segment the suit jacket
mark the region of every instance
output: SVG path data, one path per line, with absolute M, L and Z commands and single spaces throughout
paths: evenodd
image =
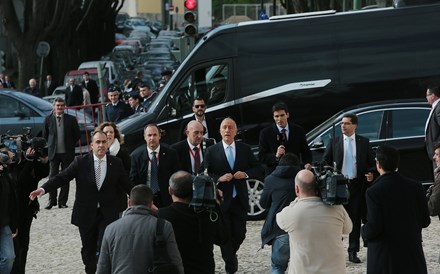
M 72 160 L 73 160 L 75 153 L 75 146 L 80 138 L 80 131 L 79 126 L 75 117 L 65 113 L 63 114 L 64 136 L 64 142 L 66 149 L 66 156 Z M 56 116 L 54 113 L 47 116 L 44 122 L 43 137 L 47 140 L 48 146 L 48 152 L 49 160 L 53 160 L 56 153 L 57 133 L 57 123 Z
M 117 123 L 126 118 L 134 113 L 132 108 L 128 105 L 123 102 L 119 101 L 118 101 L 117 105 L 113 107 L 113 104 L 107 104 L 105 108 L 106 112 L 106 121 L 110 121 L 116 123 Z
M 173 148 L 177 153 L 179 161 L 179 169 L 182 170 L 186 171 L 192 174 L 194 174 L 193 170 L 192 169 L 191 158 L 192 156 L 189 150 L 190 150 L 187 139 L 186 139 L 172 145 L 171 148 Z M 200 144 L 202 155 L 204 156 L 206 152 L 207 147 L 208 147 L 214 144 L 214 141 L 209 139 L 204 139 L 204 143 Z M 203 172 L 205 168 L 204 165 L 204 161 L 202 161 L 198 173 L 199 174 Z
M 81 82 L 81 86 L 85 88 L 89 91 L 91 102 L 92 104 L 96 104 L 98 102 L 99 98 L 99 89 L 97 84 L 95 80 L 91 79 L 90 78 L 87 84 L 83 81 Z
M 375 183 L 366 191 L 366 196 L 368 211 L 368 221 L 363 227 L 362 234 L 368 241 L 367 268 L 367 273 L 427 273 L 426 264 L 422 246 L 422 235 L 421 230 L 430 224 L 430 219 L 424 190 L 421 184 L 411 179 L 406 178 L 396 172 L 391 172 L 378 177 Z
M 178 170 L 178 158 L 177 154 L 175 150 L 162 143 L 160 146 L 160 150 L 158 156 L 159 161 L 158 170 L 159 187 L 162 200 L 163 206 L 167 206 L 172 203 L 171 197 L 168 192 L 169 179 L 172 174 Z M 147 182 L 149 159 L 149 157 L 146 144 L 144 144 L 131 153 L 131 161 L 130 178 L 131 182 L 135 185 L 142 184 L 146 184 Z
M 427 152 L 429 159 L 432 159 L 434 154 L 434 147 L 435 143 L 440 141 L 440 101 L 433 110 L 431 116 L 429 117 L 429 121 L 426 130 L 426 146 Z
M 222 138 L 221 137 L 219 133 L 219 124 L 216 122 L 217 121 L 209 116 L 205 115 L 205 117 L 208 129 L 208 136 L 209 138 L 213 138 L 217 141 L 218 141 Z M 186 134 L 185 133 L 185 129 L 188 123 L 193 120 L 196 120 L 195 115 L 194 115 L 189 118 L 182 120 L 181 124 L 180 125 L 178 136 L 178 140 L 183 140 L 187 138 Z
M 107 173 L 99 191 L 96 186 L 95 175 L 93 153 L 83 156 L 77 156 L 71 164 L 57 175 L 49 179 L 42 187 L 47 193 L 67 184 L 73 179 L 75 179 L 76 185 L 76 197 L 73 208 L 71 223 L 81 228 L 87 229 L 92 226 L 96 217 L 99 203 L 100 209 L 106 223 L 108 224 L 118 219 L 120 213 L 123 209 L 120 204 L 114 202 L 119 200 L 122 193 L 129 194 L 132 187 L 122 163 L 116 156 L 107 155 Z
M 209 174 L 215 182 L 222 176 L 227 173 L 231 173 L 233 174 L 238 171 L 244 171 L 251 178 L 261 178 L 263 171 L 261 166 L 255 157 L 249 145 L 239 142 L 235 142 L 236 148 L 236 155 L 233 169 L 231 169 L 227 160 L 223 146 L 223 142 L 220 142 L 208 148 L 205 157 L 204 162 Z M 235 186 L 237 193 L 237 195 L 244 210 L 247 210 L 249 206 L 248 199 L 248 191 L 246 181 L 246 179 L 236 180 L 234 179 L 229 182 L 219 182 L 218 187 L 223 193 L 224 202 L 221 205 L 222 210 L 228 210 L 232 199 L 233 186 Z
M 46 91 L 46 95 L 52 95 L 52 94 L 56 88 L 57 86 L 55 82 L 53 81 L 52 80 L 49 86 L 47 86 L 47 81 L 44 82 L 44 87 Z
M 83 105 L 83 95 L 82 88 L 79 86 L 75 84 L 72 91 L 70 90 L 70 86 L 67 86 L 66 90 L 65 95 L 66 106 L 79 106 Z
M 260 133 L 259 140 L 259 158 L 262 163 L 267 165 L 268 170 L 267 174 L 274 170 L 278 163 L 275 156 L 277 149 L 281 144 L 280 136 L 279 131 L 275 123 L 263 129 Z M 310 163 L 312 162 L 312 155 L 307 143 L 305 133 L 302 127 L 294 123 L 289 123 L 289 130 L 288 141 L 284 145 L 286 148 L 286 152 L 290 152 L 298 156 L 303 164 Z

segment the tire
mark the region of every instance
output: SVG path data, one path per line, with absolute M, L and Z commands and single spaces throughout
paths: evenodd
M 264 185 L 264 182 L 261 181 L 256 179 L 249 179 L 245 182 L 247 182 L 248 193 L 249 197 L 249 201 L 248 220 L 261 220 L 265 218 L 266 216 L 266 211 L 260 204 L 260 200 Z

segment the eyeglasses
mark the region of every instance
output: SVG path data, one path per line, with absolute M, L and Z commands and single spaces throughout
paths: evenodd
M 194 105 L 194 108 L 204 108 L 207 106 L 204 104 L 200 105 Z

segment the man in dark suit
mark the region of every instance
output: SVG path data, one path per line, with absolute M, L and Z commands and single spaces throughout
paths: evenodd
M 144 129 L 144 136 L 146 144 L 139 147 L 131 153 L 131 159 L 130 180 L 134 185 L 145 184 L 153 190 L 154 196 L 154 206 L 158 208 L 170 205 L 172 201 L 170 194 L 168 192 L 168 184 L 170 176 L 176 171 L 178 170 L 178 157 L 175 150 L 165 145 L 160 143 L 160 130 L 156 124 L 149 124 Z
M 203 138 L 212 138 L 217 141 L 218 141 L 220 137 L 218 131 L 218 125 L 215 120 L 210 117 L 205 115 L 206 109 L 207 111 L 207 106 L 204 99 L 198 96 L 193 103 L 192 108 L 194 115 L 189 118 L 183 120 L 180 125 L 179 134 L 179 140 L 182 140 L 186 138 L 186 127 L 189 121 L 196 120 L 203 124 L 205 130 Z
M 206 148 L 214 144 L 214 141 L 210 139 L 205 139 L 203 136 L 204 128 L 202 124 L 196 120 L 192 120 L 187 124 L 186 131 L 187 139 L 183 140 L 172 145 L 171 147 L 176 150 L 179 160 L 179 169 L 195 175 L 203 173 L 204 169 L 203 157 L 206 151 Z
M 126 118 L 134 113 L 133 109 L 127 104 L 119 100 L 119 88 L 111 88 L 108 92 L 108 96 L 111 102 L 105 106 L 106 116 L 106 121 L 117 123 Z
M 233 273 L 237 272 L 238 266 L 238 262 L 236 254 L 241 244 L 245 240 L 247 213 L 249 205 L 246 178 L 260 178 L 263 172 L 261 167 L 252 152 L 250 146 L 244 143 L 234 141 L 237 131 L 237 126 L 234 120 L 230 118 L 227 118 L 222 121 L 220 128 L 220 133 L 222 137 L 222 141 L 208 148 L 206 153 L 205 162 L 205 167 L 207 167 L 208 173 L 218 185 L 218 187 L 223 193 L 224 202 L 220 205 L 224 217 L 226 228 L 229 234 L 230 238 L 227 244 L 221 246 L 222 256 L 225 262 L 225 268 L 227 273 Z
M 66 88 L 65 95 L 66 106 L 70 107 L 71 106 L 79 106 L 83 105 L 83 92 L 81 87 L 75 84 L 75 79 L 70 77 L 69 82 L 69 86 Z
M 265 128 L 260 132 L 259 141 L 259 158 L 262 163 L 266 165 L 266 174 L 270 174 L 278 164 L 279 159 L 287 152 L 293 153 L 300 158 L 302 164 L 306 169 L 311 169 L 312 154 L 308 146 L 303 128 L 296 124 L 288 121 L 289 113 L 287 105 L 281 102 L 274 104 L 272 108 L 273 118 L 276 123 Z
M 440 101 L 440 90 L 438 86 L 428 86 L 426 93 L 426 98 L 428 102 L 432 107 L 425 126 L 426 140 L 426 148 L 429 159 L 433 160 L 434 152 L 434 144 L 440 140 L 440 105 L 438 104 Z M 433 168 L 437 167 L 433 161 Z
M 368 211 L 367 221 L 362 230 L 362 235 L 368 242 L 367 267 L 367 273 L 416 273 L 421 274 L 428 273 L 422 245 L 422 228 L 426 228 L 430 223 L 430 219 L 424 190 L 421 184 L 413 180 L 404 177 L 397 172 L 399 160 L 399 153 L 394 147 L 382 146 L 376 150 L 376 167 L 380 174 L 376 181 L 366 192 L 366 200 Z
M 80 138 L 80 130 L 76 118 L 68 114 L 64 113 L 65 105 L 65 100 L 59 97 L 53 101 L 53 112 L 45 118 L 43 132 L 43 136 L 48 142 L 48 153 L 50 164 L 50 178 L 51 178 L 58 174 L 61 165 L 61 170 L 65 169 L 70 165 L 74 158 L 75 154 L 75 146 Z M 61 188 L 58 200 L 58 204 L 59 208 L 66 208 L 69 191 L 69 184 L 65 184 Z M 57 191 L 56 189 L 50 192 L 49 201 L 45 208 L 50 209 L 57 204 Z
M 361 261 L 357 256 L 360 246 L 360 235 L 361 221 L 365 216 L 366 207 L 365 204 L 365 191 L 368 186 L 374 179 L 375 163 L 373 151 L 368 138 L 355 134 L 358 123 L 358 117 L 354 114 L 347 113 L 343 116 L 341 124 L 341 129 L 343 136 L 339 136 L 329 141 L 323 156 L 323 161 L 330 165 L 336 162 L 336 167 L 348 180 L 348 187 L 350 195 L 349 202 L 345 207 L 353 223 L 353 229 L 349 236 L 349 247 L 348 245 L 349 261 L 356 263 L 361 263 Z
M 121 191 L 129 194 L 132 187 L 129 180 L 121 160 L 117 157 L 106 154 L 108 147 L 106 134 L 101 131 L 94 131 L 92 138 L 92 148 L 93 152 L 84 156 L 77 156 L 69 167 L 56 176 L 51 178 L 38 189 L 32 192 L 29 197 L 32 200 L 63 185 L 67 184 L 74 178 L 76 182 L 76 198 L 72 214 L 71 223 L 78 226 L 82 244 L 81 254 L 85 269 L 87 274 L 96 272 L 97 264 L 97 254 L 100 250 L 100 245 L 104 231 L 107 225 L 118 219 L 120 210 L 122 211 L 121 205 L 114 202 L 119 200 Z
M 83 74 L 83 81 L 81 82 L 81 86 L 89 91 L 91 104 L 95 104 L 98 103 L 99 99 L 99 89 L 97 84 L 96 81 L 90 78 L 89 72 L 85 71 Z
M 37 83 L 36 79 L 32 78 L 29 81 L 29 86 L 28 86 L 22 91 L 24 92 L 33 95 L 37 97 L 41 97 L 40 89 L 37 87 Z
M 48 96 L 48 95 L 52 95 L 53 91 L 55 90 L 57 86 L 55 82 L 53 80 L 52 75 L 48 74 L 46 77 L 46 80 L 44 84 L 45 91 L 45 95 Z

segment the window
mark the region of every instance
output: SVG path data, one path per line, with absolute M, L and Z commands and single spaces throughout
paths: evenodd
M 175 108 L 179 116 L 186 115 L 192 111 L 192 103 L 195 98 L 200 97 L 204 99 L 208 106 L 211 106 L 223 102 L 225 98 L 228 85 L 228 65 L 224 64 L 218 64 L 198 69 L 194 71 L 180 84 L 179 88 L 171 93 L 171 97 Z
M 372 141 L 378 140 L 380 137 L 381 127 L 384 113 L 385 112 L 381 110 L 379 111 L 375 111 L 366 113 L 358 114 L 358 127 L 356 131 L 356 133 L 365 137 Z
M 429 113 L 429 109 L 401 109 L 392 111 L 392 136 L 388 136 L 391 138 L 402 138 L 414 136 L 423 136 L 425 133 L 425 126 Z

